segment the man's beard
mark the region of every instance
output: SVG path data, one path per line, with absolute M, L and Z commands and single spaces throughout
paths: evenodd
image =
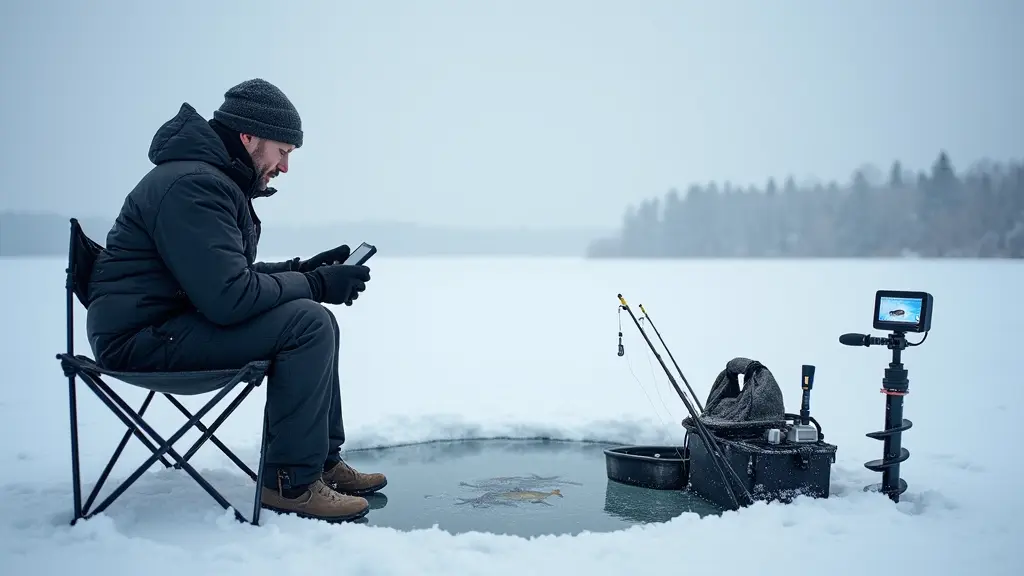
M 269 184 L 269 179 L 265 183 L 263 178 L 269 175 L 276 176 L 277 172 L 274 168 L 275 164 L 268 161 L 264 158 L 266 154 L 266 142 L 261 141 L 252 155 L 253 166 L 254 166 L 258 183 L 257 185 L 260 190 L 264 190 Z

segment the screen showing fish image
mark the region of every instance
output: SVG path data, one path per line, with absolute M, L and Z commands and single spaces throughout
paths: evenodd
M 919 298 L 891 297 L 881 297 L 879 305 L 878 316 L 877 320 L 881 322 L 892 323 L 904 323 L 910 326 L 916 326 L 921 320 L 923 301 Z

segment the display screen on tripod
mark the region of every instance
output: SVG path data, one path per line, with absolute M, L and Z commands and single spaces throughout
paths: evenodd
M 888 329 L 896 331 L 915 332 L 927 331 L 930 327 L 930 295 L 926 293 L 879 291 L 876 295 L 874 327 L 878 329 Z
M 921 315 L 922 299 L 904 298 L 885 297 L 881 299 L 878 321 L 907 323 L 913 325 L 919 322 Z

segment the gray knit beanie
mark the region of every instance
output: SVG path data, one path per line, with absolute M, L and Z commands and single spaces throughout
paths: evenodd
M 260 78 L 245 81 L 229 89 L 225 94 L 225 99 L 221 106 L 213 114 L 214 118 L 230 128 L 239 132 L 294 145 L 297 148 L 301 146 L 303 136 L 300 117 L 296 109 L 283 92 L 272 84 Z

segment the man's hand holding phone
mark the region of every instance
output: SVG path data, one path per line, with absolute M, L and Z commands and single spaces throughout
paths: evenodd
M 354 252 L 345 255 L 343 264 L 330 264 L 322 265 L 304 273 L 310 286 L 311 298 L 316 301 L 331 304 L 344 304 L 350 306 L 366 288 L 366 284 L 370 279 L 369 269 L 365 264 L 376 252 L 376 248 L 364 242 Z
M 333 264 L 320 267 L 310 272 L 305 273 L 307 280 L 310 284 L 311 298 L 316 301 L 331 304 L 345 304 L 351 306 L 353 302 L 366 287 L 366 283 L 370 280 L 369 268 L 364 265 Z

